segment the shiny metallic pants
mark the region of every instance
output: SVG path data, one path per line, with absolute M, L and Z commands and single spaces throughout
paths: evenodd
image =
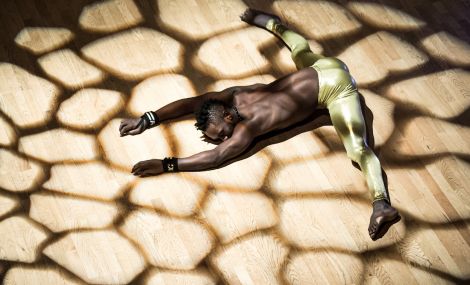
M 319 108 L 328 108 L 332 122 L 346 149 L 348 157 L 359 164 L 364 175 L 365 175 L 370 192 L 374 201 L 384 199 L 389 200 L 383 181 L 381 167 L 380 163 L 374 152 L 370 149 L 365 140 L 366 131 L 365 122 L 362 114 L 359 96 L 354 79 L 352 78 L 346 65 L 338 59 L 325 57 L 312 52 L 307 41 L 301 35 L 289 30 L 283 24 L 277 24 L 271 19 L 265 27 L 281 38 L 290 49 L 292 53 L 292 58 L 298 69 L 308 67 L 312 67 L 317 71 L 319 79 L 319 93 L 318 98 Z

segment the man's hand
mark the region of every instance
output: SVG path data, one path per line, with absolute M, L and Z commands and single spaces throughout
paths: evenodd
M 144 120 L 140 118 L 129 118 L 131 119 L 126 119 L 122 120 L 120 125 L 119 128 L 120 136 L 132 135 L 136 135 L 142 133 L 147 127 L 147 122 Z
M 203 135 L 200 137 L 202 141 L 216 145 L 220 145 L 218 144 L 222 143 L 222 140 L 213 140 L 207 136 L 205 135 Z
M 137 176 L 143 177 L 152 176 L 158 175 L 164 172 L 163 169 L 163 165 L 162 160 L 156 159 L 153 159 L 149 160 L 141 161 L 134 165 L 132 169 L 132 173 Z

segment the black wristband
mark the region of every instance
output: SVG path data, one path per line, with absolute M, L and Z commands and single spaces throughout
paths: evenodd
M 167 157 L 163 159 L 163 171 L 166 172 L 177 172 L 179 171 L 178 166 L 178 159 L 174 157 Z
M 156 112 L 152 111 L 147 111 L 149 112 L 145 112 L 141 117 L 143 120 L 147 122 L 147 126 L 149 127 L 153 127 L 158 125 L 160 124 L 160 120 Z

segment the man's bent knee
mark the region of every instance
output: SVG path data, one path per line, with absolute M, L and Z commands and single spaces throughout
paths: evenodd
M 304 41 L 306 42 L 299 43 L 294 46 L 291 52 L 291 57 L 294 59 L 300 56 L 300 54 L 307 52 L 312 52 L 308 43 L 308 42 Z
M 361 145 L 347 149 L 347 154 L 350 159 L 360 164 L 362 159 L 371 152 L 370 148 L 366 145 L 365 144 L 361 144 Z

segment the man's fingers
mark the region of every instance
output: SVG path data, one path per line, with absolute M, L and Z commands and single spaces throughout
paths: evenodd
M 133 129 L 131 125 L 126 125 L 122 128 L 121 133 L 121 135 L 127 135 L 127 132 Z
M 146 121 L 140 118 L 137 118 L 132 120 L 124 120 L 122 121 L 120 126 L 119 127 L 120 136 L 132 135 L 136 135 L 142 133 L 146 128 Z
M 141 167 L 137 164 L 133 166 L 135 167 L 132 168 L 132 171 L 133 173 L 139 170 L 140 168 Z
M 132 135 L 136 135 L 141 133 L 142 132 L 141 127 L 138 128 L 130 131 L 126 134 Z
M 146 161 L 141 161 L 134 165 L 133 169 L 132 167 L 132 171 L 134 174 L 138 174 L 136 173 L 142 172 L 148 169 L 148 167 L 145 162 Z
M 132 169 L 132 172 L 134 172 L 138 170 L 140 165 L 141 165 L 141 162 L 139 162 L 135 164 Z
M 154 175 L 155 174 L 153 174 L 151 169 L 146 170 L 144 171 L 139 174 L 140 177 L 146 177 Z
M 125 121 L 123 120 L 120 125 L 119 127 L 119 131 L 121 132 L 123 127 L 126 125 Z

